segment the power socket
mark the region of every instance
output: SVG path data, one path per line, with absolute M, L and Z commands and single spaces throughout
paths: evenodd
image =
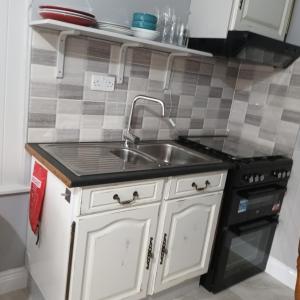
M 93 74 L 91 78 L 91 90 L 98 91 L 114 91 L 115 87 L 115 77 L 111 76 L 107 76 L 101 75 Z

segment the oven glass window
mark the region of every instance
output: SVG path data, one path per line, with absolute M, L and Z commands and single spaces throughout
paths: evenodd
M 237 235 L 233 233 L 235 235 L 231 240 L 229 251 L 229 254 L 225 270 L 225 278 L 234 276 L 238 273 L 242 273 L 252 268 L 265 268 L 265 263 L 266 255 L 268 255 L 269 249 L 268 242 L 272 234 L 272 227 L 271 226 L 267 227 L 263 227 L 254 231 L 247 233 Z

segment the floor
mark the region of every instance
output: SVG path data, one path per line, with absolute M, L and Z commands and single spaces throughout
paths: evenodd
M 220 300 L 294 300 L 293 291 L 275 280 L 267 274 L 261 274 L 241 283 L 223 292 L 216 295 L 211 294 L 204 289 L 198 287 L 198 280 L 194 280 L 169 290 L 153 297 L 148 297 L 147 300 Z M 27 290 L 22 290 L 0 296 L 0 300 L 42 300 L 40 299 L 34 299 L 28 295 Z

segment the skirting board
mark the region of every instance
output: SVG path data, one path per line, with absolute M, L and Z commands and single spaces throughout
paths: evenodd
M 284 264 L 278 260 L 272 257 L 269 257 L 268 263 L 266 269 L 266 273 L 267 273 L 276 279 L 280 282 L 293 290 L 295 289 L 296 282 L 297 276 L 296 270 L 294 270 Z
M 0 295 L 2 295 L 10 292 L 15 290 L 22 289 L 27 287 L 27 281 L 28 275 L 27 271 L 25 267 L 20 267 L 22 268 L 18 268 L 6 271 L 0 273 Z

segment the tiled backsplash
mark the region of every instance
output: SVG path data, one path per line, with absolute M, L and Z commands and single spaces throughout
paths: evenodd
M 300 118 L 300 61 L 296 61 L 290 68 L 274 70 L 272 67 L 249 65 L 240 65 L 238 78 L 228 126 L 229 130 L 233 134 L 258 143 L 271 153 L 292 155 L 297 136 L 299 130 Z
M 67 42 L 65 68 L 65 75 L 63 79 L 56 79 L 56 47 L 58 32 L 52 31 L 34 31 L 32 45 L 31 97 L 29 113 L 29 125 L 28 138 L 29 142 L 79 141 L 101 141 L 120 140 L 122 136 L 122 131 L 126 127 L 130 108 L 134 96 L 141 94 L 152 96 L 164 100 L 167 108 L 166 112 L 174 121 L 177 127 L 171 128 L 169 122 L 160 118 L 159 105 L 138 105 L 133 120 L 133 125 L 137 135 L 143 139 L 171 139 L 178 134 L 191 135 L 206 133 L 222 133 L 226 132 L 238 70 L 238 64 L 234 62 L 203 57 L 201 61 L 193 61 L 180 58 L 175 60 L 171 79 L 170 90 L 163 92 L 163 82 L 167 60 L 167 54 L 140 48 L 130 49 L 127 54 L 124 83 L 116 85 L 115 91 L 111 92 L 91 91 L 90 86 L 92 72 L 116 75 L 118 65 L 119 45 L 83 37 L 70 37 Z
M 63 79 L 56 79 L 56 47 L 58 31 L 34 31 L 32 43 L 31 98 L 29 112 L 28 142 L 101 141 L 120 140 L 124 129 L 127 125 L 130 106 L 135 95 L 143 94 L 163 99 L 167 108 L 166 113 L 175 121 L 176 127 L 172 128 L 168 121 L 160 118 L 160 107 L 154 104 L 138 105 L 136 109 L 132 124 L 136 134 L 143 139 L 171 139 L 178 135 L 223 134 L 229 129 L 232 134 L 257 142 L 271 153 L 292 154 L 300 122 L 300 60 L 287 69 L 282 70 L 264 66 L 240 64 L 233 61 L 202 57 L 200 62 L 179 57 L 174 63 L 169 91 L 163 91 L 163 83 L 168 54 L 139 48 L 128 50 L 126 61 L 124 83 L 116 85 L 115 91 L 111 92 L 91 91 L 90 86 L 92 73 L 116 75 L 120 45 L 83 37 L 72 37 L 68 39 L 66 50 L 65 75 Z

